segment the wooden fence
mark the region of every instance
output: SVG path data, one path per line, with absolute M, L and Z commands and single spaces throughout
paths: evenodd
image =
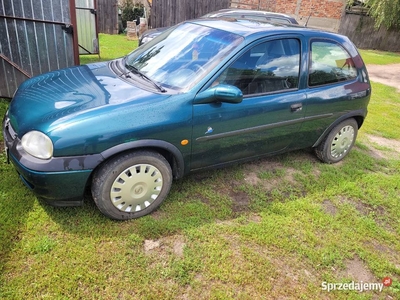
M 118 0 L 97 0 L 97 11 L 98 25 L 98 29 L 100 33 L 114 34 L 118 34 Z
M 195 1 L 191 0 L 153 0 L 150 19 L 150 23 L 153 28 L 164 27 L 171 26 L 183 21 L 200 17 L 210 12 L 225 8 L 230 8 L 230 0 L 199 0 Z
M 339 33 L 348 36 L 358 48 L 365 49 L 373 49 L 387 51 L 400 52 L 400 47 L 399 30 L 388 30 L 382 26 L 382 27 L 378 29 L 374 28 L 374 20 L 370 17 L 365 15 L 346 13 L 342 17 L 339 29 Z

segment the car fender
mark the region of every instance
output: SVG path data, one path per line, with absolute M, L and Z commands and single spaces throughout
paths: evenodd
M 344 115 L 343 115 L 334 121 L 321 135 L 316 142 L 312 145 L 313 148 L 319 145 L 335 126 L 346 119 L 353 118 L 357 121 L 359 129 L 362 125 L 365 118 L 367 114 L 367 110 L 365 109 L 361 109 L 359 110 L 353 111 Z
M 117 145 L 104 151 L 100 153 L 102 157 L 106 160 L 111 157 L 126 151 L 133 151 L 143 149 L 153 149 L 163 155 L 166 156 L 170 155 L 170 157 L 166 157 L 170 164 L 173 171 L 174 178 L 181 178 L 185 173 L 185 164 L 183 155 L 179 149 L 174 145 L 165 141 L 159 140 L 143 139 L 145 140 L 139 140 Z

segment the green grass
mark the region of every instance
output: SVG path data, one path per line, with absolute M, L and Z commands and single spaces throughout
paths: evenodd
M 394 63 L 400 63 L 400 53 L 386 52 L 374 50 L 359 50 L 361 55 L 363 59 L 366 64 L 371 64 L 384 65 Z
M 342 163 L 327 165 L 320 162 L 309 151 L 299 151 L 219 170 L 191 175 L 174 183 L 170 195 L 157 212 L 145 217 L 127 222 L 116 222 L 103 217 L 88 195 L 83 207 L 69 208 L 54 208 L 43 203 L 24 187 L 11 165 L 6 163 L 4 154 L 0 155 L 0 278 L 0 299 L 396 299 L 400 297 L 400 192 L 400 155 L 396 147 L 400 142 L 399 93 L 394 89 L 374 82 L 368 117 L 360 131 L 356 147 Z M 386 275 L 393 279 L 393 285 L 380 292 L 333 291 L 329 292 L 322 290 L 322 282 L 381 282 Z M 121 56 L 130 51 L 131 42 L 126 41 L 124 36 L 102 36 L 100 42 L 104 56 L 103 44 L 112 39 L 108 46 L 109 55 Z M 0 115 L 4 114 L 8 102 L 0 99 Z M 384 145 L 371 142 L 372 137 L 386 141 Z
M 124 56 L 134 50 L 138 45 L 138 40 L 128 40 L 126 35 L 108 35 L 99 33 L 99 37 L 100 53 L 99 55 L 80 55 L 80 64 L 86 64 L 101 61 L 106 61 Z
M 398 93 L 395 88 L 391 87 L 381 84 L 377 83 L 373 83 L 372 87 L 374 96 L 370 102 L 368 109 L 369 113 L 368 117 L 363 128 L 364 132 L 367 132 L 371 134 L 376 134 L 385 137 L 400 140 L 400 135 L 399 128 L 393 124 L 393 120 L 400 120 L 400 98 Z M 385 101 L 377 101 L 380 95 L 385 95 Z

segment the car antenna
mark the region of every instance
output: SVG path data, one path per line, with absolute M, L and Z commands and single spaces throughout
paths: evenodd
M 310 13 L 304 26 L 305 27 L 307 27 L 308 23 L 313 11 L 314 7 L 312 5 Z

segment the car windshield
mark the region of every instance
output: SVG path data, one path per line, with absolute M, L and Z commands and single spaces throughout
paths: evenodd
M 242 36 L 221 30 L 189 23 L 185 23 L 167 31 L 155 39 L 134 51 L 126 57 L 125 62 L 127 69 L 136 69 L 161 86 L 178 90 L 183 92 L 187 91 L 196 84 L 207 74 L 225 57 L 235 49 L 243 40 Z

